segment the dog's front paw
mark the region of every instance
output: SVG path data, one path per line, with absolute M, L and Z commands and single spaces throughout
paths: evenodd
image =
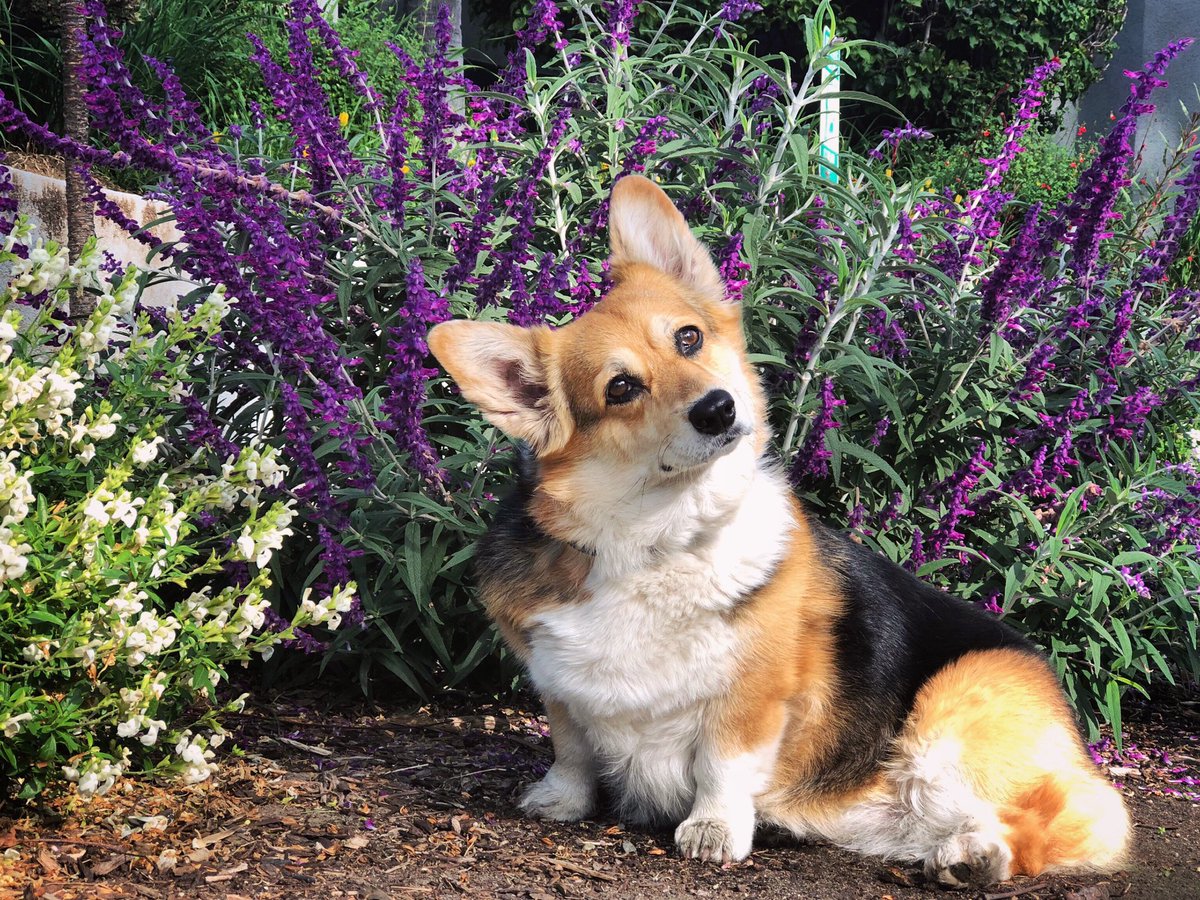
M 543 779 L 527 788 L 518 803 L 519 808 L 528 816 L 556 821 L 573 822 L 584 819 L 593 811 L 595 804 L 595 787 L 585 779 L 564 776 L 552 768 Z
M 675 843 L 681 855 L 686 858 L 717 862 L 721 864 L 740 861 L 748 856 L 752 848 L 753 830 L 743 835 L 737 834 L 735 828 L 725 821 L 711 818 L 689 818 L 680 824 L 675 833 Z
M 1001 837 L 975 831 L 952 836 L 935 850 L 925 861 L 925 871 L 926 877 L 944 887 L 955 889 L 964 889 L 972 885 L 982 887 L 1011 878 L 1011 851 Z

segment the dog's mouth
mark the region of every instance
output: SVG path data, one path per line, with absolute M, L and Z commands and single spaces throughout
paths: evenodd
M 666 449 L 663 456 L 671 456 L 669 460 L 660 458 L 660 471 L 665 474 L 678 474 L 699 469 L 733 450 L 741 438 L 748 436 L 752 431 L 751 427 L 738 422 L 729 430 L 719 435 L 708 437 L 688 447 L 686 453 L 671 444 Z

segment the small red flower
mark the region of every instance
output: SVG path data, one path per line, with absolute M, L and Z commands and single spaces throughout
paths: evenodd
M 1077 136 L 1081 136 L 1087 132 L 1087 127 L 1084 125 L 1080 125 L 1077 130 Z
M 986 137 L 990 137 L 992 132 L 988 129 L 984 129 L 982 132 L 982 136 Z

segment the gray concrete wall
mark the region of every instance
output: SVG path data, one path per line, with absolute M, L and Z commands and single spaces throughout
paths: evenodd
M 1157 107 L 1153 117 L 1148 117 L 1137 135 L 1142 147 L 1143 165 L 1147 174 L 1156 175 L 1162 170 L 1165 157 L 1175 149 L 1188 117 L 1181 104 L 1191 110 L 1200 110 L 1200 97 L 1196 94 L 1200 83 L 1200 0 L 1128 0 L 1128 11 L 1124 28 L 1117 38 L 1118 49 L 1102 80 L 1092 87 L 1083 97 L 1078 110 L 1078 122 L 1086 125 L 1092 135 L 1105 133 L 1110 123 L 1110 115 L 1118 110 L 1129 96 L 1129 79 L 1122 74 L 1126 70 L 1138 70 L 1169 42 L 1186 37 L 1196 38 L 1197 42 L 1172 63 L 1165 77 L 1170 85 L 1156 93 L 1153 101 Z
M 66 242 L 66 215 L 65 182 L 61 179 L 11 168 L 20 214 L 28 216 L 41 238 L 62 243 Z M 147 265 L 147 247 L 107 219 L 96 217 L 94 223 L 100 249 L 107 251 L 123 264 L 133 263 L 155 271 L 165 271 L 160 258 Z M 106 195 L 118 205 L 126 216 L 144 226 L 163 217 L 169 209 L 164 205 L 133 194 L 105 190 Z M 166 304 L 191 289 L 191 285 L 181 281 L 169 281 L 146 287 L 141 301 L 151 305 Z M 177 241 L 182 237 L 172 222 L 153 227 L 152 232 L 163 241 Z M 7 265 L 0 268 L 0 284 L 7 279 Z

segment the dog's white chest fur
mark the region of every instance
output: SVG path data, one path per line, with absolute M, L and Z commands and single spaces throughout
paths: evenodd
M 541 695 L 563 703 L 586 734 L 602 770 L 617 788 L 624 813 L 632 819 L 681 817 L 688 810 L 694 791 L 692 764 L 698 740 L 703 738 L 707 704 L 730 690 L 739 654 L 738 633 L 729 614 L 746 594 L 766 581 L 784 552 L 791 516 L 774 477 L 758 472 L 727 516 L 708 533 L 695 535 L 688 548 L 655 553 L 649 563 L 632 571 L 621 565 L 607 567 L 599 560 L 586 584 L 588 599 L 540 614 L 531 629 L 529 672 Z

